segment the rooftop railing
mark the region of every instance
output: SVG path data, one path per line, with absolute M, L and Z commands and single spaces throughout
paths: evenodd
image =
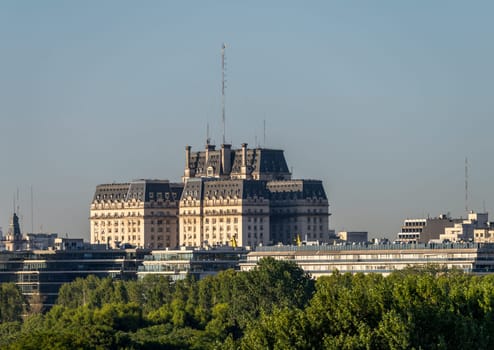
M 420 243 L 396 244 L 355 244 L 329 245 L 315 245 L 289 246 L 285 245 L 275 246 L 266 246 L 258 247 L 254 250 L 257 252 L 266 252 L 309 251 L 366 251 L 389 250 L 407 250 L 426 249 L 435 250 L 458 249 L 469 249 L 494 250 L 494 243 L 482 243 L 466 242 L 464 243 L 432 243 L 428 244 Z

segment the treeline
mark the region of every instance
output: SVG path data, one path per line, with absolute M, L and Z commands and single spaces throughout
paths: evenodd
M 435 268 L 398 271 L 389 276 L 337 274 L 313 280 L 294 263 L 263 259 L 255 271 L 247 272 L 226 271 L 199 281 L 190 278 L 172 283 L 166 277 L 150 276 L 138 281 L 115 281 L 90 277 L 62 286 L 57 305 L 45 314 L 32 312 L 21 322 L 21 310 L 8 309 L 2 285 L 0 312 L 0 348 L 4 349 L 414 349 L 494 349 L 494 276 L 479 277 Z M 10 296 L 16 288 L 9 284 L 7 288 Z

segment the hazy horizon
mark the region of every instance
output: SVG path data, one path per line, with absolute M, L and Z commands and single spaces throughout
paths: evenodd
M 75 2 L 53 1 L 4 1 L 0 3 L 0 67 L 0 109 L 3 133 L 0 142 L 3 169 L 1 176 L 0 224 L 5 235 L 18 191 L 22 232 L 41 231 L 89 239 L 89 208 L 96 185 L 148 177 L 179 181 L 183 173 L 185 144 L 203 150 L 208 126 L 214 143 L 221 144 L 221 44 L 227 42 L 226 140 L 238 148 L 241 143 L 283 149 L 294 178 L 322 179 L 330 202 L 331 228 L 337 230 L 367 230 L 370 236 L 394 238 L 405 218 L 418 218 L 449 213 L 455 217 L 466 217 L 465 208 L 491 212 L 494 206 L 493 165 L 490 161 L 493 100 L 494 25 L 491 20 L 494 4 L 486 1 L 390 2 L 263 2 L 237 3 L 228 2 L 98 1 Z M 468 203 L 465 203 L 465 157 L 468 161 Z M 31 186 L 33 190 L 33 219 L 31 213 Z

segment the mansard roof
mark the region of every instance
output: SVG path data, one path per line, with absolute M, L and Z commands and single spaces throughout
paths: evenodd
M 122 183 L 102 184 L 97 186 L 93 199 L 93 201 L 100 200 L 118 200 L 127 201 L 133 199 L 146 202 L 161 197 L 164 199 L 169 196 L 169 199 L 179 199 L 184 185 L 175 183 L 171 183 L 167 180 L 150 180 L 144 179 L 142 180 L 137 180 L 127 183 Z
M 187 180 L 183 192 L 182 199 L 192 199 L 199 200 L 217 198 L 237 198 L 244 199 L 258 197 L 269 198 L 269 193 L 266 188 L 266 182 L 264 181 L 238 179 L 226 180 L 221 180 L 209 178 L 202 178 L 198 179 L 191 179 Z
M 299 180 L 271 181 L 267 182 L 267 187 L 271 194 L 273 198 L 280 199 L 286 198 L 286 199 L 295 197 L 298 199 L 314 198 L 328 200 L 321 180 L 297 179 Z
M 256 180 L 234 179 L 221 180 L 212 178 L 193 178 L 187 180 L 183 192 L 182 199 L 191 199 L 200 200 L 216 198 L 231 198 L 235 197 L 244 199 L 248 198 L 259 197 L 275 200 L 304 199 L 313 198 L 328 200 L 321 180 L 286 180 L 268 181 Z
M 237 175 L 241 174 L 242 160 L 242 149 L 229 149 L 229 162 L 231 165 L 231 169 L 224 173 L 222 165 L 221 150 L 216 150 L 214 145 L 208 145 L 208 151 L 191 152 L 190 157 L 190 168 L 195 177 L 215 177 Z M 246 163 L 249 174 L 270 175 L 272 179 L 285 178 L 290 175 L 287 163 L 285 159 L 283 150 L 262 148 L 256 148 L 254 149 L 246 149 Z M 210 170 L 208 173 L 208 167 Z

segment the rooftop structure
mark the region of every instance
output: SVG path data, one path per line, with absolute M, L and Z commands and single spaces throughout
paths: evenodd
M 410 219 L 405 220 L 400 232 L 397 235 L 396 243 L 427 243 L 430 241 L 436 241 L 440 239 L 440 235 L 443 234 L 446 227 L 453 227 L 457 223 L 462 221 L 462 219 L 453 219 L 446 215 L 443 214 L 438 217 L 434 218 Z
M 260 148 L 252 149 L 248 149 L 246 143 L 243 143 L 241 149 L 232 149 L 230 144 L 222 144 L 220 150 L 216 150 L 214 145 L 207 143 L 204 151 L 192 152 L 190 146 L 186 146 L 185 161 L 185 169 L 183 179 L 184 183 L 188 178 L 211 177 L 225 179 L 243 179 L 266 180 L 289 180 L 291 177 L 284 155 L 283 150 Z
M 366 243 L 368 240 L 368 232 L 364 231 L 340 231 L 338 234 L 338 238 L 343 241 L 345 242 L 352 243 Z
M 17 214 L 13 212 L 9 226 L 8 233 L 3 242 L 5 249 L 9 251 L 17 251 L 26 249 L 27 242 L 22 235 L 20 227 L 19 218 Z

